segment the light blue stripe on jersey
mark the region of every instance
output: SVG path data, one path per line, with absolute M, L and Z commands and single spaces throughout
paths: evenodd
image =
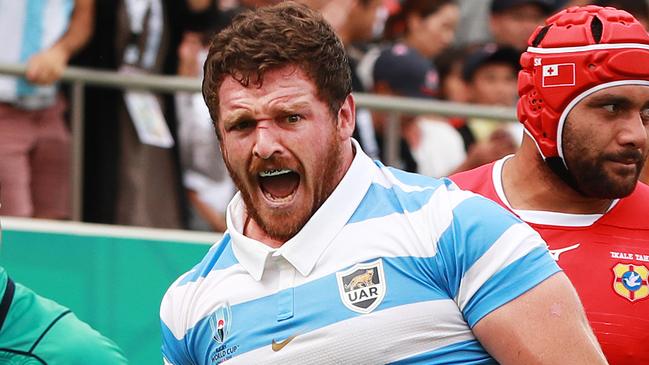
M 395 213 L 413 212 L 418 210 L 428 203 L 435 189 L 428 189 L 420 191 L 406 192 L 396 186 L 387 188 L 375 183 L 371 185 L 362 201 L 348 222 L 349 223 L 361 222 L 368 219 L 383 217 Z
M 20 52 L 20 62 L 25 63 L 28 59 L 42 48 L 44 26 L 43 21 L 45 6 L 45 0 L 26 0 L 26 6 L 25 21 L 24 23 L 22 44 Z M 20 96 L 28 95 L 34 92 L 35 86 L 29 83 L 23 78 L 17 79 L 17 95 Z
M 200 263 L 195 266 L 177 285 L 178 287 L 205 277 L 213 270 L 222 270 L 238 263 L 238 262 L 232 250 L 231 237 L 228 233 L 226 233 L 219 244 L 212 248 L 205 256 Z
M 430 177 L 427 176 L 409 172 L 391 167 L 385 167 L 381 162 L 377 161 L 376 162 L 377 165 L 382 168 L 386 168 L 390 173 L 402 183 L 408 185 L 422 187 L 433 187 L 435 188 L 440 185 L 445 184 L 444 180 Z
M 465 307 L 463 313 L 471 329 L 482 318 L 490 312 L 516 298 L 560 270 L 557 264 L 552 258 L 545 247 L 538 247 L 530 252 L 525 256 L 515 261 L 494 275 L 485 282 L 472 297 Z M 528 272 L 526 276 L 522 277 L 519 272 Z
M 183 342 L 176 340 L 170 329 L 161 320 L 161 334 L 163 339 L 161 349 L 163 355 L 170 363 L 175 364 L 191 364 L 190 356 L 187 348 Z
M 72 13 L 74 9 L 75 4 L 75 0 L 66 0 L 68 1 L 64 1 L 63 8 L 63 12 L 66 19 L 70 19 Z
M 503 233 L 513 225 L 521 222 L 518 218 L 506 211 L 495 203 L 483 197 L 477 195 L 464 200 L 453 209 L 453 221 L 446 231 L 440 237 L 435 258 L 439 269 L 446 278 L 446 281 L 449 285 L 448 290 L 452 297 L 456 296 L 463 276 L 471 267 L 500 237 Z
M 432 351 L 420 354 L 394 362 L 389 365 L 429 364 L 443 365 L 448 364 L 479 365 L 498 364 L 493 358 L 489 356 L 480 343 L 475 340 L 471 340 L 454 344 Z M 466 360 L 468 359 L 475 359 L 473 360 Z
M 304 333 L 362 315 L 346 308 L 339 297 L 337 279 L 335 273 L 294 288 L 295 302 L 294 316 L 290 319 L 282 321 L 276 321 L 276 311 L 282 292 L 231 306 L 232 316 L 232 331 L 230 335 L 229 346 L 235 344 L 239 346 L 238 354 L 269 345 L 273 339 L 285 338 L 295 333 L 296 329 Z M 383 258 L 383 264 L 386 281 L 386 293 L 382 302 L 374 311 L 420 302 L 452 298 L 437 284 L 437 279 L 433 277 L 420 277 L 422 271 L 434 275 L 430 267 L 432 258 L 398 257 L 396 258 Z M 193 328 L 188 330 L 184 339 L 198 347 L 190 348 L 190 353 L 203 354 L 207 345 L 214 346 L 210 333 L 209 316 L 199 321 Z M 183 340 L 177 341 L 169 331 L 164 339 L 167 344 L 176 343 L 173 347 L 184 346 Z M 263 333 L 253 332 L 260 328 L 268 331 Z

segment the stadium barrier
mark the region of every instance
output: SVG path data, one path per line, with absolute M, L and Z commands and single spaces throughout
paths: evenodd
M 29 287 L 38 293 L 72 309 L 77 316 L 114 341 L 123 349 L 131 364 L 161 364 L 159 306 L 164 292 L 176 278 L 199 262 L 209 249 L 209 245 L 220 240 L 221 235 L 217 234 L 170 230 L 137 228 L 72 222 L 62 222 L 32 219 L 1 217 L 2 231 L 2 249 L 0 253 L 0 263 L 15 281 Z
M 150 90 L 156 92 L 172 93 L 177 91 L 200 92 L 200 79 L 174 76 L 148 75 L 126 75 L 110 71 L 104 71 L 75 67 L 68 67 L 61 78 L 63 82 L 71 83 L 71 101 L 72 157 L 71 181 L 72 187 L 72 219 L 79 222 L 82 216 L 83 166 L 83 122 L 84 89 L 86 85 L 126 89 Z M 433 114 L 441 116 L 453 116 L 471 118 L 482 118 L 494 120 L 516 120 L 515 108 L 468 104 L 398 97 L 391 97 L 362 93 L 354 93 L 358 107 L 389 112 L 388 139 L 386 146 L 386 164 L 393 164 L 397 159 L 399 149 L 398 144 L 400 131 L 398 115 L 403 114 Z M 23 76 L 25 72 L 25 65 L 0 63 L 0 74 Z

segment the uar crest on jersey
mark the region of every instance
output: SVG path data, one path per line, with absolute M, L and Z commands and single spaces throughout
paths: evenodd
M 357 264 L 344 271 L 336 273 L 340 296 L 343 303 L 346 307 L 356 312 L 363 313 L 369 313 L 377 307 L 382 301 L 385 295 L 386 289 L 385 277 L 383 268 L 382 259 L 367 263 Z

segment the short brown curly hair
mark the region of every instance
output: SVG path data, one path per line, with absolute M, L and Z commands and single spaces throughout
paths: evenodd
M 351 92 L 351 73 L 343 45 L 330 26 L 319 13 L 303 5 L 290 1 L 273 6 L 250 10 L 238 15 L 228 27 L 213 37 L 204 67 L 204 77 L 202 85 L 203 96 L 215 124 L 218 123 L 219 104 L 218 91 L 225 78 L 229 75 L 246 87 L 252 83 L 261 86 L 265 72 L 289 65 L 295 65 L 301 68 L 315 84 L 320 100 L 326 103 L 334 116 L 346 98 Z

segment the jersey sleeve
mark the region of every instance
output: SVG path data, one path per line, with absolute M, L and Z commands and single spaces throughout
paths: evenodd
M 186 341 L 185 330 L 185 324 L 183 318 L 185 311 L 184 295 L 176 291 L 178 284 L 186 274 L 179 278 L 173 283 L 164 296 L 160 308 L 161 331 L 162 339 L 162 344 L 161 348 L 164 364 L 183 365 L 188 365 L 195 364 L 191 357 Z
M 120 349 L 114 342 L 100 334 L 84 322 L 80 320 L 73 313 L 68 312 L 55 321 L 49 331 L 47 331 L 34 350 L 37 355 L 50 363 L 63 363 L 73 365 L 91 364 L 104 365 L 113 365 L 128 364 L 128 361 Z
M 123 353 L 115 343 L 98 332 L 81 320 L 67 308 L 50 299 L 41 296 L 17 282 L 14 296 L 8 317 L 12 320 L 9 326 L 5 323 L 3 330 L 3 335 L 13 339 L 17 342 L 28 346 L 21 348 L 25 355 L 41 359 L 43 363 L 77 365 L 91 364 L 106 365 L 112 364 L 116 365 L 127 364 L 127 360 Z
M 537 232 L 512 214 L 493 202 L 483 197 L 463 191 L 450 192 L 462 197 L 453 205 L 452 222 L 439 239 L 436 263 L 449 296 L 454 299 L 471 328 L 487 314 L 523 294 L 560 270 L 548 252 L 546 244 Z

